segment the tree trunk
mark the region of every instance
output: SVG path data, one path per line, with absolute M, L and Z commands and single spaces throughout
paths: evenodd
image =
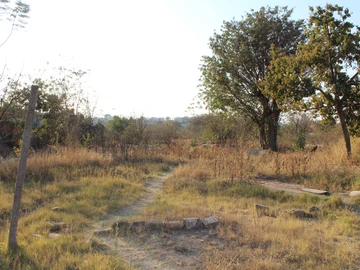
M 31 92 L 30 96 L 28 110 L 24 130 L 22 146 L 20 156 L 17 173 L 16 185 L 14 193 L 14 199 L 11 217 L 8 244 L 8 249 L 13 249 L 18 246 L 17 241 L 17 230 L 21 203 L 22 189 L 25 178 L 26 165 L 28 152 L 30 145 L 31 139 L 34 114 L 37 98 L 37 94 L 39 86 L 32 85 Z
M 340 122 L 346 146 L 347 156 L 349 159 L 351 156 L 351 145 L 350 134 L 348 128 L 346 124 L 345 117 L 342 108 L 342 106 L 338 104 L 336 107 Z
M 277 142 L 278 124 L 280 115 L 280 111 L 275 109 L 268 118 L 267 121 L 267 127 L 268 125 L 267 133 L 269 145 L 269 148 L 273 151 L 277 152 L 278 151 Z
M 269 147 L 268 137 L 267 135 L 265 122 L 259 125 L 258 124 L 259 132 L 259 139 L 260 145 L 262 149 L 268 149 Z

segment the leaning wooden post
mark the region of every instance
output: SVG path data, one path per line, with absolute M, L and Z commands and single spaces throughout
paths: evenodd
M 16 184 L 14 194 L 14 199 L 11 217 L 8 244 L 8 248 L 11 249 L 18 247 L 17 240 L 17 230 L 20 211 L 21 199 L 22 193 L 22 189 L 25 178 L 26 164 L 27 160 L 28 152 L 30 145 L 32 133 L 33 122 L 39 86 L 35 85 L 31 85 L 31 90 L 28 108 L 24 130 L 23 137 L 22 146 L 19 161 L 17 173 Z

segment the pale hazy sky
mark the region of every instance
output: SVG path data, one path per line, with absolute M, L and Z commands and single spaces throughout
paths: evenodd
M 17 73 L 41 75 L 43 70 L 58 66 L 64 66 L 90 71 L 86 78 L 86 88 L 93 98 L 98 100 L 96 110 L 98 115 L 107 114 L 128 116 L 134 115 L 165 117 L 185 116 L 187 108 L 198 93 L 197 85 L 200 75 L 199 68 L 201 56 L 210 54 L 207 42 L 214 32 L 219 30 L 224 20 L 239 19 L 252 9 L 257 10 L 263 6 L 287 6 L 294 9 L 293 17 L 307 19 L 309 6 L 323 6 L 328 2 L 349 8 L 352 13 L 351 21 L 360 26 L 360 5 L 357 0 L 329 1 L 312 0 L 294 1 L 276 0 L 272 1 L 258 0 L 249 1 L 235 0 L 105 0 L 101 1 L 87 0 L 24 0 L 31 8 L 30 18 L 25 29 L 16 31 L 5 45 L 0 48 L 0 68 L 6 64 L 8 68 L 7 75 L 12 76 Z M 2 21 L 0 25 L 0 42 L 4 41 L 10 30 L 10 25 Z

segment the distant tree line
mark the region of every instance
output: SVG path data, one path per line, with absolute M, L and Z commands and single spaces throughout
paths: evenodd
M 350 136 L 360 135 L 359 93 L 360 29 L 348 21 L 351 15 L 349 9 L 329 4 L 324 7 L 310 8 L 310 15 L 308 21 L 291 19 L 292 9 L 277 7 L 265 7 L 247 14 L 239 21 L 224 22 L 220 33 L 214 33 L 209 44 L 213 55 L 203 57 L 201 68 L 202 73 L 199 97 L 209 111 L 209 114 L 188 118 L 154 118 L 113 116 L 107 115 L 103 118 L 94 118 L 92 106 L 84 91 L 82 81 L 87 71 L 59 67 L 51 78 L 35 78 L 27 82 L 21 81 L 24 77 L 4 79 L 4 74 L 0 79 L 5 86 L 0 91 L 0 155 L 7 155 L 20 147 L 23 128 L 30 88 L 32 84 L 39 85 L 39 95 L 36 110 L 33 134 L 31 145 L 34 149 L 43 149 L 51 146 L 66 145 L 81 145 L 85 147 L 106 147 L 110 149 L 118 148 L 125 154 L 131 146 L 137 147 L 155 144 L 170 146 L 179 138 L 192 139 L 192 145 L 210 142 L 223 145 L 251 141 L 257 137 L 261 148 L 279 151 L 278 136 L 286 132 L 291 135 L 293 145 L 302 150 L 306 144 L 306 137 L 315 122 L 309 118 L 311 114 L 316 120 L 328 125 L 339 123 L 345 142 L 347 154 L 351 154 Z M 25 23 L 29 10 L 29 6 L 17 1 L 14 15 L 8 6 L 8 1 L 0 1 L 0 8 L 12 18 L 17 18 L 19 23 Z

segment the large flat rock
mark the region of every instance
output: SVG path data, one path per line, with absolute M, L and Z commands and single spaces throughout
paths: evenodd
M 194 230 L 201 229 L 202 229 L 203 225 L 203 224 L 199 218 L 195 217 L 193 218 L 185 218 L 183 219 L 185 224 L 184 228 L 187 230 L 191 230 L 196 229 Z
M 301 191 L 310 193 L 318 195 L 330 195 L 329 191 L 315 189 L 307 188 L 302 188 Z
M 351 197 L 356 197 L 360 196 L 360 191 L 351 191 L 349 195 Z
M 209 217 L 204 219 L 203 218 L 202 222 L 205 228 L 211 229 L 215 229 L 219 223 L 216 217 L 212 216 Z

